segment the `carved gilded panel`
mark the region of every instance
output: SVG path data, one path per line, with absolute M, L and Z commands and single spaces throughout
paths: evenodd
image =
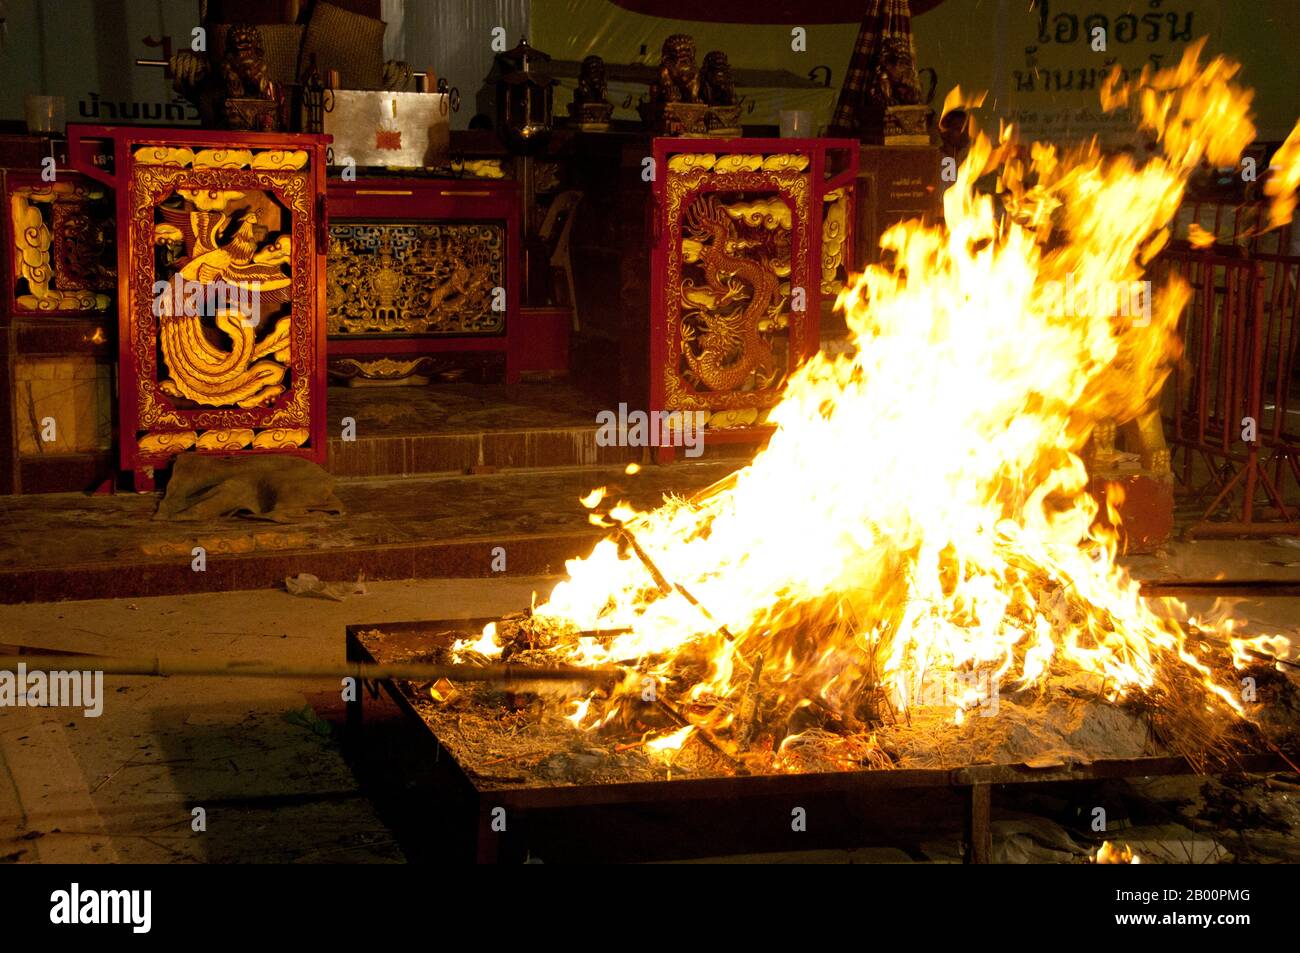
M 275 448 L 308 444 L 314 355 L 312 323 L 313 243 L 310 227 L 314 194 L 309 177 L 282 164 L 249 167 L 248 155 L 236 165 L 133 165 L 135 215 L 131 226 L 133 282 L 131 346 L 136 367 L 138 446 L 142 453 L 174 452 L 194 445 L 201 449 Z
M 285 452 L 325 461 L 324 273 L 325 140 L 318 135 L 69 124 L 68 154 L 71 167 L 115 194 L 120 270 L 118 282 L 120 460 L 133 473 L 137 490 L 153 489 L 156 468 L 168 466 L 175 454 Z
M 389 335 L 494 335 L 504 332 L 506 315 L 504 296 L 496 290 L 505 287 L 505 225 L 492 222 L 455 222 L 409 223 L 380 221 L 332 223 L 327 261 L 327 332 L 334 337 L 369 337 Z
M 663 371 L 665 406 L 671 410 L 746 411 L 736 423 L 753 423 L 758 411 L 774 405 L 786 375 L 798 360 L 789 345 L 791 331 L 800 328 L 806 316 L 808 289 L 806 241 L 797 241 L 795 232 L 809 222 L 810 187 L 803 170 L 769 162 L 758 156 L 728 156 L 714 163 L 697 156 L 670 169 L 666 186 L 667 278 L 664 334 L 668 352 Z
M 61 181 L 37 185 L 20 185 L 9 190 L 7 198 L 13 247 L 13 299 L 16 312 L 67 312 L 105 310 L 111 301 L 116 272 L 112 207 L 103 190 L 78 178 L 68 177 Z

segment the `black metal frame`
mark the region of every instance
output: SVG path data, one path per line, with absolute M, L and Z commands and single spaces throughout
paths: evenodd
M 952 769 L 876 770 L 517 788 L 482 787 L 449 755 L 402 689 L 389 679 L 381 686 L 405 714 L 422 727 L 443 774 L 466 800 L 466 812 L 475 817 L 474 859 L 481 864 L 525 860 L 535 840 L 556 845 L 579 829 L 599 827 L 594 847 L 602 856 L 619 859 L 697 856 L 720 853 L 842 846 L 875 828 L 881 832 L 898 831 L 908 820 L 931 824 L 960 808 L 964 823 L 964 858 L 967 863 L 989 863 L 991 856 L 990 815 L 994 787 L 1033 783 L 1070 782 L 1200 773 L 1183 757 L 1118 759 L 1040 767 L 1023 764 L 985 764 Z M 476 637 L 489 618 L 349 625 L 346 631 L 347 660 L 380 663 L 395 660 L 367 645 L 378 630 L 387 649 L 430 651 L 435 635 L 455 630 Z M 821 837 L 796 839 L 773 836 L 775 824 L 759 832 L 753 819 L 790 817 L 791 806 L 808 808 L 817 803 L 821 816 L 832 820 Z M 1279 755 L 1250 753 L 1237 757 L 1234 770 L 1246 772 L 1290 771 L 1288 764 Z M 675 831 L 700 840 L 700 847 L 682 854 L 656 839 Z M 347 724 L 351 737 L 358 737 L 363 718 L 363 691 L 347 704 Z M 506 831 L 493 830 L 494 810 L 505 810 Z

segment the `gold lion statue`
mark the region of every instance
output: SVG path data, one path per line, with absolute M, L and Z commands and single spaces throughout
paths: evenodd
M 666 103 L 700 103 L 700 75 L 696 63 L 696 47 L 693 38 L 686 34 L 671 34 L 663 44 L 657 79 L 652 88 L 651 101 Z

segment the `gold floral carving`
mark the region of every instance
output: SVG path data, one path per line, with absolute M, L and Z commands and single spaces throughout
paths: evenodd
M 295 170 L 300 170 L 307 165 L 309 158 L 308 151 L 302 150 L 265 149 L 256 152 L 246 149 L 206 149 L 195 151 L 189 148 L 145 145 L 138 147 L 131 153 L 135 164 L 168 165 L 184 168 Z
M 160 146 L 139 146 L 132 152 L 133 162 L 142 164 L 173 165 L 181 167 L 189 167 L 194 162 L 194 153 L 192 149 Z
M 195 152 L 192 165 L 196 169 L 203 168 L 226 169 L 242 169 L 248 167 L 253 162 L 253 155 L 251 151 L 246 149 L 206 149 Z
M 504 179 L 506 174 L 501 159 L 473 159 L 459 161 L 453 160 L 451 166 L 454 172 L 478 178 L 489 179 Z
M 807 169 L 810 163 L 810 157 L 803 154 L 774 154 L 764 157 L 762 164 L 763 171 L 777 172 L 786 171 L 792 171 L 801 172 Z
M 379 358 L 371 360 L 343 359 L 338 363 L 349 365 L 368 377 L 375 379 L 399 379 L 409 376 L 420 366 L 428 360 L 424 356 L 413 359 L 402 361 L 386 358 Z
M 758 171 L 763 165 L 763 157 L 758 155 L 728 154 L 717 159 L 713 166 L 713 171 L 718 174 L 723 174 L 737 172 L 751 172 Z
M 308 153 L 304 150 L 262 150 L 254 155 L 250 167 L 257 169 L 288 169 L 299 170 L 306 166 L 308 159 Z
M 759 408 L 755 407 L 720 411 L 713 414 L 708 418 L 706 426 L 711 429 L 717 430 L 751 426 L 759 420 Z
M 51 262 L 51 248 L 53 237 L 39 206 L 68 200 L 83 201 L 103 197 L 103 191 L 89 189 L 80 183 L 55 183 L 41 187 L 30 186 L 14 189 L 10 195 L 10 211 L 14 247 L 12 252 L 14 278 L 26 280 L 28 293 L 16 297 L 17 308 L 28 311 L 106 310 L 110 303 L 110 296 L 85 289 L 58 289 L 54 287 L 56 277 Z
M 844 287 L 839 273 L 844 261 L 844 247 L 848 231 L 847 224 L 848 198 L 846 189 L 837 189 L 825 194 L 822 227 L 821 291 L 826 294 L 838 293 Z
M 790 205 L 778 196 L 773 196 L 768 198 L 729 204 L 723 207 L 725 212 L 735 220 L 754 227 L 761 227 L 771 230 L 775 229 L 790 230 L 793 225 L 793 213 Z
M 668 168 L 670 172 L 683 173 L 696 169 L 708 170 L 713 168 L 717 160 L 716 155 L 705 153 L 680 153 L 670 157 L 668 161 Z

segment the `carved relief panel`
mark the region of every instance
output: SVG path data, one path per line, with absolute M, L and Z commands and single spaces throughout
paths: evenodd
M 521 364 L 520 280 L 520 204 L 515 182 L 465 178 L 401 179 L 388 177 L 329 183 L 330 217 L 326 299 L 330 374 L 353 385 L 426 382 L 435 371 L 504 365 L 506 381 L 517 381 Z
M 207 147 L 208 132 L 144 137 L 145 130 L 106 130 L 114 144 L 114 173 L 107 177 L 117 186 L 124 239 L 125 280 L 120 289 L 121 401 L 121 456 L 123 466 L 136 471 L 138 487 L 149 485 L 154 467 L 166 465 L 176 453 L 288 451 L 324 460 L 322 232 L 323 146 L 319 137 L 260 134 L 221 135 L 222 145 Z M 75 140 L 73 156 L 93 131 L 83 127 Z
M 501 223 L 469 222 L 401 223 L 376 221 L 331 224 L 327 269 L 327 318 L 329 335 L 501 334 L 505 326 L 505 308 L 493 306 L 493 288 L 505 287 L 505 229 Z
M 856 166 L 856 144 L 845 140 L 655 140 L 656 177 L 652 263 L 651 411 L 701 411 L 707 440 L 756 439 L 789 371 L 818 349 L 822 302 L 832 300 L 848 278 L 848 241 Z
M 9 275 L 12 309 L 15 314 L 70 314 L 107 310 L 116 285 L 116 256 L 113 202 L 104 188 L 88 178 L 66 172 L 51 183 L 44 181 L 39 173 L 10 171 L 6 177 L 5 197 L 11 255 Z

